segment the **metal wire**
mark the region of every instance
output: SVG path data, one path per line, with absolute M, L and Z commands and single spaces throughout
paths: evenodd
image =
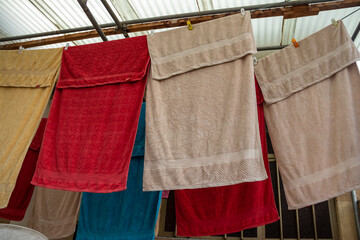
M 359 8 L 355 10 L 349 14 L 342 18 L 340 19 L 343 20 L 356 12 L 360 10 L 360 8 Z

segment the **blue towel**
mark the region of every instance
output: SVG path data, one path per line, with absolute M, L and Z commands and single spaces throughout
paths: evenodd
M 108 193 L 83 193 L 82 198 L 76 239 L 79 240 L 144 240 L 154 239 L 155 236 L 154 231 L 156 223 L 158 211 L 161 199 L 161 192 L 142 192 L 144 160 L 145 126 L 145 103 L 143 103 L 141 111 L 135 143 L 130 164 L 126 190 L 120 192 Z

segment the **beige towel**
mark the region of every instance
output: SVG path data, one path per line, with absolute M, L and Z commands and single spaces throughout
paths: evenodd
M 28 220 L 27 226 L 42 233 L 50 239 L 62 238 L 73 234 L 75 230 L 81 199 L 81 193 L 44 188 L 40 187 L 36 187 L 34 193 L 34 204 L 32 209 L 30 210 Z
M 147 37 L 151 60 L 151 72 L 148 82 L 146 99 L 147 103 L 146 120 L 146 142 L 143 190 L 166 190 L 175 189 L 198 188 L 229 185 L 244 182 L 264 180 L 268 177 L 263 164 L 257 116 L 257 108 L 252 57 L 251 53 L 256 53 L 249 12 L 244 16 L 239 14 L 202 23 L 193 26 L 193 30 L 189 31 L 186 27 L 159 33 Z
M 342 22 L 339 22 L 338 26 L 331 25 L 299 42 L 300 47 L 290 46 L 260 60 L 255 70 L 257 78 L 262 90 L 266 102 L 265 109 L 265 116 L 284 186 L 289 209 L 299 208 L 329 199 L 356 188 L 360 187 L 360 77 L 355 61 L 360 58 L 360 54 L 350 38 Z
M 0 208 L 6 207 L 8 202 L 26 153 L 33 137 L 40 122 L 42 115 L 52 91 L 57 77 L 60 65 L 62 49 L 50 49 L 46 50 L 28 50 L 22 51 L 19 55 L 18 51 L 0 51 L 0 144 L 1 148 L 0 155 Z

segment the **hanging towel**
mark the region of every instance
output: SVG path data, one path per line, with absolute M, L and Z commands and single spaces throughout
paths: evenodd
M 170 191 L 162 191 L 162 197 L 163 199 L 167 199 L 169 196 Z
M 354 189 L 359 188 L 360 184 L 360 82 L 359 72 L 355 61 L 360 59 L 360 54 L 350 38 L 341 20 L 336 27 L 331 25 L 298 42 L 300 46 L 297 48 L 290 46 L 260 60 L 256 67 L 256 74 L 265 99 L 265 117 L 282 178 L 289 209 L 296 209 L 327 200 Z
M 35 197 L 33 193 L 31 199 L 24 216 L 22 220 L 20 221 L 10 221 L 10 225 L 11 224 L 27 227 L 28 226 L 28 222 L 30 214 L 30 211 L 31 213 L 34 205 L 34 201 Z M 36 187 L 35 185 L 34 190 Z
M 63 238 L 72 235 L 75 230 L 81 199 L 81 193 L 44 188 L 40 187 L 36 187 L 34 193 L 34 203 L 33 207 L 30 211 L 27 226 L 42 233 L 50 239 Z
M 137 134 L 134 148 L 130 164 L 129 177 L 127 183 L 127 188 L 125 191 L 110 193 L 83 193 L 76 240 L 95 240 L 99 239 L 108 240 L 147 240 L 154 239 L 154 234 L 159 205 L 161 201 L 161 192 L 143 192 L 142 187 L 143 167 L 144 161 L 143 157 L 144 153 L 145 135 L 145 102 L 142 107 Z
M 34 186 L 30 184 L 32 178 L 35 171 L 36 164 L 38 157 L 42 139 L 46 124 L 47 119 L 43 118 L 29 148 L 22 165 L 21 169 L 17 178 L 16 184 L 14 189 L 12 193 L 8 204 L 6 208 L 0 209 L 0 218 L 18 221 L 22 220 L 25 214 L 27 208 L 29 204 L 34 190 Z
M 125 190 L 131 154 L 133 148 L 139 115 L 145 87 L 148 64 L 150 60 L 145 36 L 73 47 L 63 52 L 61 71 L 51 108 L 37 167 L 32 183 L 39 186 L 72 191 L 101 192 L 111 192 Z
M 205 236 L 226 234 L 271 223 L 279 219 L 275 204 L 272 186 L 270 177 L 268 179 L 256 182 L 248 182 L 230 186 L 197 189 L 181 190 L 175 190 L 175 197 L 176 219 L 177 229 L 177 235 L 182 236 Z M 266 137 L 263 107 L 263 98 L 260 89 L 256 83 L 258 119 L 261 139 L 262 151 L 264 159 L 264 163 L 268 176 L 270 176 L 269 166 L 267 155 Z
M 260 181 L 267 178 L 262 156 L 257 116 L 252 53 L 256 53 L 249 12 L 244 16 L 239 14 L 202 23 L 193 26 L 193 30 L 189 31 L 186 27 L 159 33 L 147 37 L 151 59 L 151 73 L 147 88 L 146 135 L 144 178 L 144 190 L 165 190 L 209 187 L 230 185 L 243 182 Z
M 0 50 L 0 144 L 1 148 L 0 155 L 0 208 L 6 207 L 16 183 L 17 177 L 32 139 L 41 120 L 42 115 L 50 96 L 58 74 L 60 63 L 62 49 L 49 49 L 45 50 L 27 50 L 20 53 L 17 51 Z

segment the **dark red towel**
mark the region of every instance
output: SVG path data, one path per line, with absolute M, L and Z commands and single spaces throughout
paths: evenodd
M 130 160 L 135 137 L 146 80 L 150 58 L 148 52 L 146 36 L 132 38 L 86 45 L 71 47 L 63 52 L 61 71 L 50 111 L 47 127 L 35 174 L 32 183 L 39 186 L 64 190 L 94 192 L 111 192 L 125 190 Z
M 275 204 L 269 169 L 267 154 L 266 137 L 263 107 L 263 98 L 258 84 L 256 82 L 256 88 L 258 107 L 258 117 L 261 141 L 265 167 L 269 178 L 263 181 L 253 182 L 248 182 L 229 186 L 200 189 L 182 190 L 175 190 L 175 197 L 177 233 L 180 236 L 203 236 L 224 234 L 236 232 L 246 229 L 268 224 L 279 219 Z
M 19 221 L 23 219 L 27 208 L 29 204 L 34 190 L 34 186 L 30 183 L 35 171 L 37 160 L 38 160 L 39 152 L 46 124 L 47 119 L 43 118 L 34 137 L 26 155 L 24 160 L 20 171 L 16 181 L 15 187 L 12 193 L 8 204 L 6 208 L 0 209 L 0 218 L 8 219 L 15 221 Z

